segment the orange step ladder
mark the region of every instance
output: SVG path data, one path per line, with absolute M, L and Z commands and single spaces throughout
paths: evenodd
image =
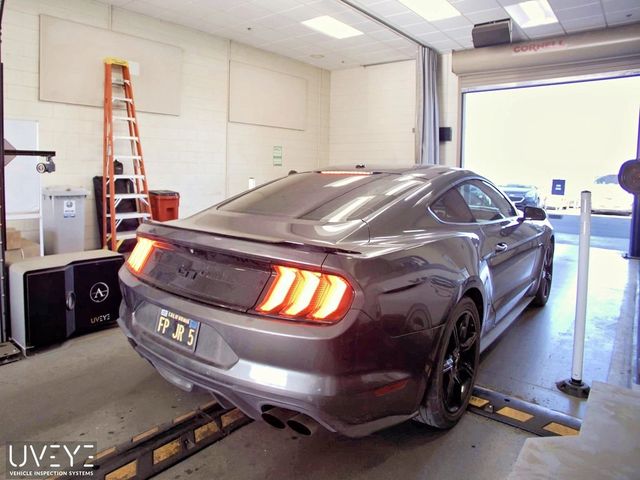
M 151 218 L 149 195 L 134 99 L 129 65 L 127 61 L 111 57 L 105 59 L 104 108 L 103 176 L 102 181 L 102 247 L 118 252 L 124 241 L 135 238 L 137 226 L 146 219 Z M 116 193 L 116 180 L 131 180 L 134 189 L 126 193 Z M 135 200 L 135 211 L 123 211 L 123 207 Z M 115 173 L 115 161 L 124 165 L 123 172 Z M 131 168 L 127 168 L 128 161 L 132 161 Z

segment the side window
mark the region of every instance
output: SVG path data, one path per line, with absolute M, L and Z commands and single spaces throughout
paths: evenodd
M 507 200 L 498 192 L 489 185 L 481 181 L 473 180 L 461 184 L 457 188 L 476 220 L 480 223 L 495 221 L 515 215 L 513 209 Z
M 460 193 L 456 188 L 452 188 L 436 200 L 430 207 L 431 210 L 438 219 L 445 222 L 458 223 L 474 223 L 475 220 L 468 205 L 464 200 Z
M 502 193 L 490 185 L 484 182 L 478 182 L 488 194 L 491 195 L 495 203 L 500 210 L 504 217 L 512 217 L 517 215 L 517 214 L 511 203 L 508 201 Z

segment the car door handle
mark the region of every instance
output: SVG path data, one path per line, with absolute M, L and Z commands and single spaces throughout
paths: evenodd
M 508 249 L 508 245 L 506 243 L 502 242 L 495 245 L 495 252 L 503 252 L 507 250 Z

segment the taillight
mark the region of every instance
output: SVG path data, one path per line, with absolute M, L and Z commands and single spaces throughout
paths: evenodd
M 267 293 L 256 308 L 257 312 L 287 317 L 292 317 L 324 323 L 332 323 L 341 319 L 349 308 L 353 297 L 353 290 L 345 279 L 337 275 L 323 273 L 291 267 L 279 266 L 274 266 L 275 275 Z
M 152 240 L 145 238 L 138 238 L 137 244 L 131 253 L 127 261 L 128 267 L 135 273 L 140 273 L 143 269 L 147 261 L 153 250 L 156 243 Z

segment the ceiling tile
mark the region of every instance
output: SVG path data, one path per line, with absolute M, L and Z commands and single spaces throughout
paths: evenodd
M 473 27 L 472 24 L 468 26 L 456 29 L 448 30 L 445 32 L 447 36 L 455 40 L 464 39 L 470 39 Z
M 424 34 L 424 33 L 435 32 L 440 31 L 429 23 L 425 21 L 421 22 L 416 24 L 403 27 L 403 31 L 407 32 L 413 35 Z
M 229 10 L 228 9 L 228 14 L 238 17 L 246 21 L 251 21 L 251 20 L 269 15 L 272 13 L 269 9 L 253 4 L 240 4 L 235 7 Z
M 629 23 L 640 22 L 640 7 L 636 8 L 622 11 L 610 12 L 605 12 L 606 21 L 608 26 L 619 25 Z
M 602 0 L 602 5 L 605 12 L 614 12 L 631 10 L 635 8 L 640 8 L 640 1 L 636 0 Z
M 449 39 L 445 33 L 438 31 L 436 32 L 431 32 L 429 33 L 416 35 L 416 38 L 430 45 L 431 43 L 439 41 L 444 41 Z
M 548 0 L 550 5 L 554 11 L 563 9 L 579 7 L 589 3 L 593 3 L 594 0 Z M 500 1 L 502 0 L 497 0 Z
M 465 27 L 473 24 L 470 20 L 463 16 L 459 16 L 452 18 L 431 22 L 435 27 L 441 30 L 445 30 Z
M 553 23 L 555 24 L 543 25 L 529 28 L 525 29 L 527 35 L 532 39 L 542 38 L 555 35 L 562 35 L 565 33 L 562 27 L 559 23 Z
M 399 14 L 407 12 L 409 10 L 399 2 L 395 0 L 387 0 L 379 2 L 368 2 L 361 0 L 355 2 L 363 7 L 368 11 L 385 18 L 391 15 Z
M 468 13 L 499 8 L 500 8 L 500 4 L 495 0 L 463 0 L 455 1 L 451 0 L 450 2 L 461 14 L 465 15 Z
M 605 28 L 606 24 L 604 16 L 602 14 L 595 16 L 591 17 L 587 17 L 570 20 L 566 20 L 562 22 L 564 28 L 567 33 L 571 33 L 593 29 L 598 28 Z
M 418 23 L 425 22 L 426 20 L 409 9 L 405 9 L 403 13 L 385 16 L 383 19 L 397 26 L 401 26 L 412 25 Z
M 378 30 L 368 33 L 368 37 L 369 36 L 377 40 L 383 41 L 386 40 L 391 40 L 399 37 L 399 35 L 388 29 L 380 29 L 382 30 Z
M 479 11 L 471 13 L 465 14 L 465 16 L 472 24 L 477 24 L 509 18 L 509 16 L 506 11 L 502 8 Z
M 267 9 L 273 12 L 280 12 L 300 6 L 300 2 L 297 0 L 251 0 L 251 3 L 256 5 Z
M 582 6 L 559 10 L 555 11 L 556 16 L 560 22 L 567 20 L 571 20 L 579 18 L 590 17 L 600 15 L 602 15 L 603 12 L 601 4 L 598 2 L 586 4 Z

